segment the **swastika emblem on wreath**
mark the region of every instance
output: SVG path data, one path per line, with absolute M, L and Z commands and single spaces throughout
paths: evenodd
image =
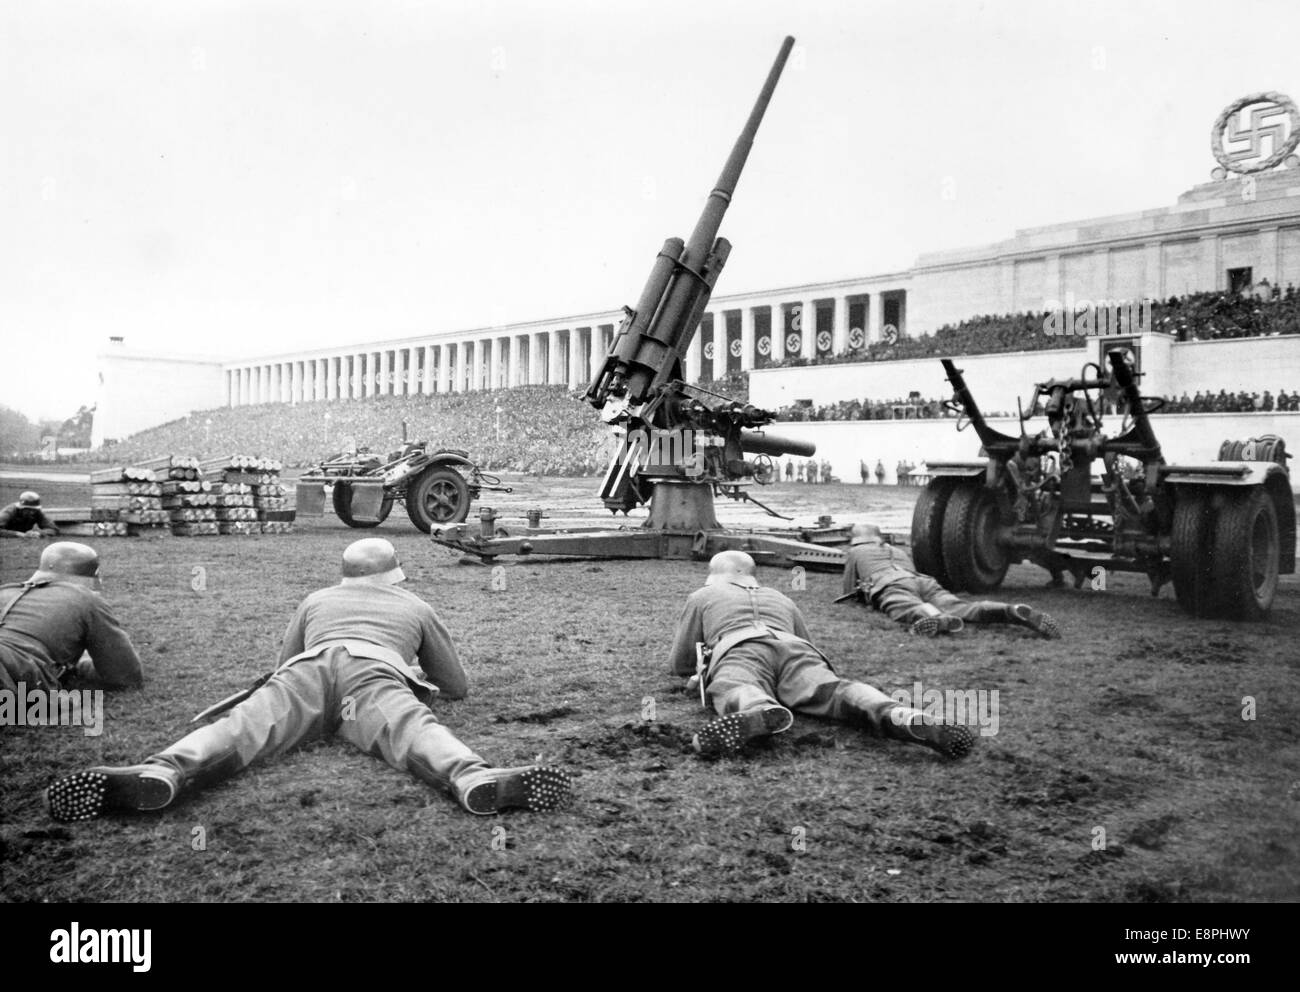
M 786 354 L 796 354 L 800 352 L 802 343 L 802 339 L 799 334 L 791 333 L 786 337 Z
M 832 345 L 832 335 L 827 331 L 821 331 L 817 333 L 816 344 L 819 351 L 827 351 L 831 349 Z
M 705 359 L 712 360 L 714 357 L 714 343 L 710 341 L 705 344 L 703 348 L 703 355 Z
M 767 336 L 763 336 L 758 339 L 756 343 L 756 348 L 759 354 L 765 356 L 769 355 L 771 351 L 771 339 Z
M 732 357 L 740 357 L 742 353 L 742 343 L 738 338 L 729 343 L 729 352 Z
M 882 331 L 882 335 L 885 341 L 891 345 L 895 344 L 899 336 L 898 328 L 892 324 L 886 324 Z
M 1242 97 L 1226 107 L 1215 120 L 1211 135 L 1212 152 L 1221 166 L 1212 173 L 1216 179 L 1225 179 L 1228 172 L 1247 174 L 1263 172 L 1285 162 L 1293 167 L 1300 164 L 1292 155 L 1300 141 L 1300 111 L 1292 100 L 1284 94 L 1268 91 Z M 1242 127 L 1243 111 L 1248 111 L 1249 123 Z
M 850 347 L 856 349 L 862 347 L 865 341 L 865 335 L 861 328 L 855 327 L 849 330 L 848 339 L 848 343 Z

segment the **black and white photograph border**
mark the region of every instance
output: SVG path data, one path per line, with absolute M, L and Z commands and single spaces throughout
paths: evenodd
M 0 14 L 0 340 L 0 902 L 17 903 L 731 902 L 1277 904 L 1300 898 L 1295 447 L 1300 447 L 1300 84 L 1293 55 L 1300 11 L 1282 0 L 1036 4 L 1028 0 L 889 2 L 264 2 L 10 4 Z M 1150 938 L 1107 933 L 1107 952 L 1151 951 Z

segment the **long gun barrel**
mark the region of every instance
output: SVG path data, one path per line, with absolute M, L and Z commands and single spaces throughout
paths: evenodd
M 717 235 L 758 129 L 794 43 L 793 37 L 786 37 L 748 119 L 687 242 L 670 237 L 659 253 L 635 309 L 628 310 L 602 367 L 590 383 L 585 398 L 599 409 L 614 397 L 635 405 L 646 401 L 654 389 L 682 376 L 680 366 L 732 246 Z

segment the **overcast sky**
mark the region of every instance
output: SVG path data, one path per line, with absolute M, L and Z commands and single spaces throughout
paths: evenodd
M 0 402 L 35 416 L 65 416 L 95 396 L 95 353 L 116 333 L 132 347 L 233 357 L 605 310 L 632 302 L 664 237 L 687 235 L 785 33 L 800 45 L 777 91 L 722 232 L 735 246 L 718 294 L 906 269 L 921 252 L 1001 240 L 1022 228 L 1173 204 L 1178 194 L 1210 177 L 1209 127 L 1224 104 L 1257 89 L 1300 95 L 1300 5 L 1291 0 L 1213 2 L 850 2 L 509 0 L 465 2 L 69 2 L 5 4 L 0 17 Z

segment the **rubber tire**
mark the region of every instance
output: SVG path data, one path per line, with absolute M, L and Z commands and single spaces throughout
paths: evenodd
M 1262 486 L 1246 490 L 1230 490 L 1216 520 L 1213 562 L 1213 599 L 1215 612 L 1231 620 L 1261 620 L 1269 614 L 1277 588 L 1280 558 L 1279 526 L 1274 505 Z
M 466 481 L 460 473 L 448 466 L 434 466 L 425 470 L 407 490 L 406 503 L 407 514 L 412 523 L 425 534 L 430 533 L 435 525 L 444 526 L 463 522 L 468 516 L 471 499 Z M 445 500 L 454 497 L 455 501 L 453 513 L 445 513 L 445 503 L 439 501 L 438 509 L 444 511 L 441 515 L 429 507 L 429 500 L 435 487 Z
M 1010 555 L 993 540 L 993 533 L 999 523 L 999 513 L 995 494 L 979 483 L 957 486 L 951 495 L 944 514 L 942 551 L 949 579 L 948 589 L 982 594 L 995 589 L 1001 585 L 1010 563 Z
M 1201 490 L 1184 490 L 1177 495 L 1171 527 L 1171 576 L 1177 600 L 1188 613 L 1198 617 L 1213 616 L 1212 599 L 1213 570 L 1209 553 L 1214 537 L 1214 515 L 1209 493 Z
M 333 494 L 332 498 L 334 510 L 339 519 L 349 527 L 361 529 L 367 529 L 375 527 L 387 518 L 392 508 L 393 502 L 392 498 L 384 498 L 381 504 L 378 521 L 364 521 L 353 519 L 351 512 L 351 485 L 346 483 L 335 483 L 333 487 Z
M 943 519 L 952 493 L 958 482 L 951 478 L 939 478 L 928 483 L 915 504 L 911 528 L 912 554 L 915 566 L 919 572 L 930 576 L 947 588 L 951 580 L 943 559 Z

